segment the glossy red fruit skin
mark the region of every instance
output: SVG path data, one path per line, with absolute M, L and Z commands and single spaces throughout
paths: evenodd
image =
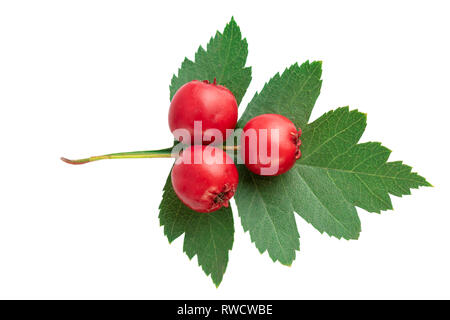
M 241 146 L 244 146 L 241 155 L 247 168 L 254 173 L 260 175 L 267 175 L 274 176 L 283 174 L 293 167 L 296 161 L 301 155 L 300 148 L 301 142 L 300 138 L 301 134 L 301 130 L 296 127 L 288 118 L 278 114 L 263 114 L 253 118 L 244 126 L 241 138 Z M 259 152 L 259 135 L 260 129 L 267 129 L 267 147 L 268 145 L 267 156 L 271 158 L 269 163 L 262 163 Z M 249 138 L 244 134 L 253 128 L 257 133 L 257 143 L 251 144 Z M 270 173 L 263 173 L 261 169 L 278 165 L 278 170 Z M 271 129 L 279 129 L 279 134 L 278 143 L 272 138 Z M 271 147 L 272 149 L 272 140 L 275 141 L 274 147 L 278 147 L 279 152 L 278 157 L 272 156 Z M 251 154 L 257 160 L 250 163 Z M 243 139 L 247 139 L 245 144 Z
M 177 159 L 171 173 L 171 177 L 172 185 L 176 194 L 183 203 L 190 208 L 198 212 L 207 213 L 215 211 L 219 209 L 223 206 L 228 207 L 230 198 L 234 195 L 238 184 L 238 172 L 232 158 L 222 150 L 215 147 L 202 145 L 194 145 L 185 149 Z M 203 157 L 201 163 L 195 163 L 196 158 L 199 154 Z M 222 163 L 216 163 L 218 159 Z
M 218 129 L 221 133 L 224 141 L 227 139 L 226 130 L 235 128 L 238 116 L 238 107 L 237 102 L 232 92 L 223 86 L 205 81 L 194 80 L 182 86 L 175 94 L 171 102 L 169 112 L 169 126 L 172 133 L 177 129 L 184 129 L 188 130 L 192 138 L 190 142 L 186 141 L 179 141 L 188 144 L 194 144 L 194 121 L 202 121 L 202 143 L 207 144 L 211 143 L 209 135 L 205 135 L 206 129 Z M 180 139 L 176 135 L 175 139 Z M 217 139 L 211 137 L 213 141 Z

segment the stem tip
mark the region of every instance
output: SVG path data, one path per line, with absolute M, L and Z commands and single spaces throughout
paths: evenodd
M 71 160 L 63 157 L 59 158 L 64 162 L 69 164 L 76 165 L 83 164 L 88 162 L 90 161 L 81 161 Z

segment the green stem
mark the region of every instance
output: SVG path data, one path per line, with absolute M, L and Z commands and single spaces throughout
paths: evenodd
M 95 161 L 107 159 L 126 159 L 135 158 L 133 159 L 142 158 L 173 158 L 172 151 L 173 146 L 169 148 L 155 150 L 141 151 L 129 152 L 115 153 L 98 156 L 94 156 L 87 158 L 72 160 L 62 157 L 61 156 L 61 160 L 69 164 L 76 165 L 83 164 Z M 228 147 L 223 145 L 223 150 L 227 151 L 230 150 L 237 150 L 240 148 L 237 146 Z
M 87 158 L 75 160 L 70 160 L 63 157 L 62 156 L 61 160 L 67 163 L 75 165 L 106 159 L 118 159 L 141 158 L 169 158 L 173 157 L 171 153 L 172 147 L 158 150 L 141 151 L 131 152 L 116 153 L 98 156 L 94 156 Z

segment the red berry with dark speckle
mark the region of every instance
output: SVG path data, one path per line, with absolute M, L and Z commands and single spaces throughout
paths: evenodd
M 296 128 L 294 124 L 287 118 L 281 115 L 275 114 L 264 114 L 253 118 L 244 126 L 241 138 L 241 146 L 244 150 L 240 151 L 246 166 L 249 170 L 259 175 L 267 175 L 271 176 L 283 174 L 289 170 L 301 156 L 300 148 L 301 142 L 300 138 L 301 134 L 301 130 Z
M 211 131 L 207 132 L 208 129 L 214 129 L 222 135 L 223 141 L 226 141 L 226 130 L 235 128 L 238 115 L 238 107 L 237 102 L 232 92 L 223 86 L 205 81 L 194 80 L 182 86 L 175 94 L 171 102 L 169 112 L 169 126 L 176 139 L 187 144 L 194 144 L 194 121 L 201 121 L 202 129 L 199 144 L 208 144 L 213 141 L 217 140 Z M 186 141 L 174 132 L 176 129 L 185 129 L 190 135 L 192 141 Z
M 223 206 L 228 207 L 230 198 L 234 195 L 238 184 L 238 174 L 237 169 L 230 156 L 220 149 L 211 146 L 195 145 L 184 149 L 176 161 L 171 173 L 171 179 L 174 190 L 181 201 L 190 208 L 198 212 L 208 213 L 219 209 Z

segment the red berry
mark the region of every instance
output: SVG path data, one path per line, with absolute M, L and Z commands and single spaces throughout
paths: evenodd
M 183 203 L 190 208 L 198 212 L 208 213 L 219 209 L 223 206 L 228 207 L 230 198 L 234 195 L 238 184 L 238 172 L 232 158 L 220 149 L 210 146 L 195 145 L 183 150 L 180 156 L 176 161 L 171 174 L 172 185 L 176 194 Z
M 300 138 L 301 134 L 301 130 L 296 128 L 294 124 L 287 118 L 281 115 L 275 114 L 263 114 L 252 119 L 245 125 L 241 139 L 241 145 L 243 149 L 241 155 L 247 168 L 251 171 L 259 175 L 268 175 L 270 176 L 279 175 L 291 169 L 295 162 L 301 155 L 300 148 L 301 142 Z
M 205 132 L 209 129 L 216 129 L 217 133 L 220 133 L 224 142 L 227 136 L 227 129 L 234 129 L 237 121 L 238 113 L 238 108 L 236 100 L 232 92 L 223 86 L 205 81 L 194 80 L 182 86 L 175 94 L 170 104 L 169 117 L 169 126 L 176 139 L 188 144 L 194 144 L 194 121 L 201 121 L 201 132 L 199 129 L 199 137 L 200 141 L 195 141 L 195 144 L 208 144 L 214 141 L 220 142 L 211 131 Z M 178 134 L 173 132 L 178 129 L 186 129 L 190 136 L 191 141 L 186 141 Z

